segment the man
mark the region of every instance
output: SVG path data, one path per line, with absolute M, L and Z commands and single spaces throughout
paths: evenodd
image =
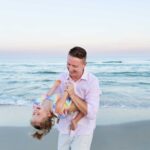
M 59 133 L 58 146 L 58 150 L 90 150 L 90 148 L 93 136 L 93 133 L 96 126 L 96 115 L 98 111 L 99 107 L 99 99 L 100 93 L 99 82 L 97 78 L 92 74 L 87 72 L 85 68 L 86 66 L 86 59 L 87 55 L 86 50 L 80 47 L 74 47 L 69 51 L 67 59 L 67 65 L 68 73 L 63 73 L 61 74 L 59 79 L 60 79 L 62 83 L 58 90 L 61 94 L 65 91 L 67 91 L 72 101 L 80 112 L 83 113 L 84 117 L 79 121 L 75 130 L 70 130 L 70 128 L 71 122 L 76 115 L 76 113 L 70 114 L 69 113 L 65 119 L 60 119 L 60 120 L 57 127 L 58 127 Z

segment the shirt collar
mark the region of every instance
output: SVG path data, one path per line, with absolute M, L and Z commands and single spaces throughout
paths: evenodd
M 87 77 L 88 74 L 85 68 L 84 71 L 84 72 L 81 78 L 81 79 L 85 80 L 89 79 Z
M 81 80 L 87 80 L 88 78 L 87 79 L 88 74 L 85 68 L 84 67 L 84 71 L 83 74 L 80 79 Z M 67 74 L 66 79 L 69 80 L 70 76 L 69 77 L 69 72 L 67 72 Z

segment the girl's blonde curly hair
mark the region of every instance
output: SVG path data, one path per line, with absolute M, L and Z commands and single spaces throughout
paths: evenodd
M 31 121 L 31 125 L 37 130 L 32 134 L 32 137 L 38 139 L 38 140 L 42 139 L 42 137 L 48 133 L 49 133 L 49 132 L 54 125 L 55 123 L 55 118 L 57 118 L 57 116 L 52 113 L 52 115 L 49 119 L 49 116 L 46 120 L 42 120 L 44 121 L 40 123 L 41 124 L 37 126 L 36 124 L 35 126 L 33 121 Z

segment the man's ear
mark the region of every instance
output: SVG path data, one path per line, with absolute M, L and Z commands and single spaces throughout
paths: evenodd
M 85 59 L 83 61 L 85 62 L 83 62 L 85 66 L 87 63 Z

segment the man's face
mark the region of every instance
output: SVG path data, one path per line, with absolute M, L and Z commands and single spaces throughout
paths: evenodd
M 77 58 L 72 56 L 68 55 L 67 62 L 67 68 L 69 72 L 70 77 L 74 80 L 75 80 L 75 81 L 80 79 L 84 71 L 85 66 L 86 64 L 84 59 Z

